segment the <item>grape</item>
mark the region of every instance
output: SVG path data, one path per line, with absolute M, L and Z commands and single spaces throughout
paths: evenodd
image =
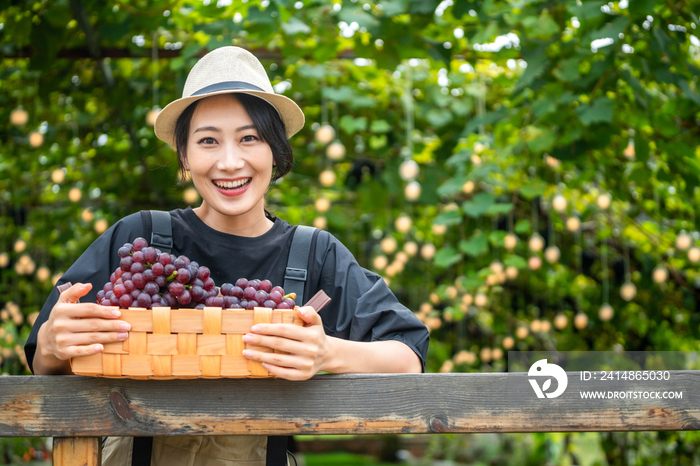
M 252 280 L 248 282 L 248 286 L 254 288 L 256 291 L 259 290 L 259 284 L 260 284 L 259 280 Z
M 269 299 L 273 301 L 277 304 L 281 303 L 283 298 L 283 296 L 279 291 L 275 290 L 273 290 L 269 295 Z
M 133 260 L 131 256 L 123 257 L 120 261 L 120 268 L 125 272 L 129 271 L 132 264 L 133 264 Z
M 214 297 L 213 300 L 213 307 L 224 307 L 224 298 L 222 297 Z
M 193 278 L 189 281 L 189 285 L 190 285 L 193 287 L 197 286 L 198 287 L 203 288 L 203 282 L 197 278 L 195 278 L 197 277 Z
M 136 287 L 140 289 L 143 289 L 146 283 L 146 281 L 142 274 L 138 273 L 137 273 L 133 275 L 132 280 L 131 280 Z
M 239 300 L 243 298 L 244 294 L 244 290 L 237 286 L 234 286 L 230 291 L 229 295 L 237 297 Z
M 185 262 L 185 267 L 189 265 L 190 263 L 190 259 L 183 255 L 181 255 L 177 257 Z
M 131 266 L 129 271 L 133 274 L 142 273 L 145 269 L 144 264 L 139 262 L 134 262 Z
M 128 280 L 123 283 L 123 284 L 126 289 L 127 292 L 130 293 L 136 289 L 136 287 L 131 280 Z
M 96 296 L 96 299 L 98 303 L 101 302 L 105 295 L 105 291 L 104 290 L 99 290 Z
M 242 299 L 241 301 L 240 299 L 239 305 L 241 309 L 246 309 L 248 301 L 244 299 Z
M 289 306 L 289 309 L 293 309 L 295 306 L 295 301 L 290 298 L 284 298 L 283 301 L 285 303 Z
M 205 281 L 210 276 L 210 272 L 209 268 L 201 266 L 198 269 L 197 278 L 198 278 L 203 281 Z
M 175 297 L 170 293 L 169 292 L 165 292 L 162 297 L 163 300 L 165 300 L 166 304 L 164 305 L 172 307 L 177 307 L 177 301 Z
M 208 295 L 206 291 L 202 288 L 199 286 L 193 286 L 190 291 L 193 300 L 197 302 L 201 302 L 205 301 L 205 300 Z
M 257 302 L 253 300 L 254 301 L 248 301 L 245 309 L 249 310 L 253 310 L 256 306 L 257 308 Z
M 118 255 L 122 258 L 129 256 L 131 252 L 131 248 L 129 247 L 128 249 L 126 246 L 122 246 L 118 251 Z
M 210 291 L 216 289 L 216 286 L 214 280 L 210 277 L 209 277 L 203 281 L 203 288 L 208 291 Z
M 144 264 L 146 261 L 144 254 L 142 251 L 136 251 L 132 256 L 133 261 L 135 262 Z
M 144 279 L 148 282 L 151 282 L 155 280 L 155 275 L 151 269 L 145 269 L 142 274 L 143 274 Z
M 178 282 L 173 282 L 169 284 L 168 291 L 174 296 L 180 296 L 185 290 L 185 289 L 184 285 Z
M 170 277 L 177 269 L 176 268 L 173 264 L 166 264 L 164 268 L 164 274 L 166 277 Z
M 196 261 L 190 261 L 190 265 L 192 265 L 198 269 L 200 268 L 198 267 L 200 267 L 198 262 Z
M 114 274 L 116 273 L 112 273 L 110 277 L 110 281 L 112 284 L 116 284 L 115 283 L 117 279 L 116 275 Z
M 170 254 L 161 254 L 158 258 L 158 262 L 164 266 L 165 266 L 172 263 L 171 257 Z
M 186 305 L 190 303 L 191 301 L 191 296 L 188 290 L 184 290 L 178 297 L 177 295 L 177 299 L 180 304 Z
M 177 269 L 183 268 L 187 266 L 187 265 L 183 259 L 181 258 L 184 256 L 181 256 L 179 257 L 173 261 L 173 263 Z
M 215 286 L 212 290 L 208 290 L 207 292 L 209 297 L 215 297 L 218 295 L 218 291 Z M 206 292 L 206 287 L 205 290 Z
M 279 286 L 274 286 L 270 292 L 271 293 L 275 291 L 279 292 L 281 296 L 284 296 L 284 290 L 283 288 Z
M 223 296 L 234 296 L 231 292 L 231 290 L 235 287 L 230 283 L 224 283 L 221 287 L 220 291 Z
M 291 309 L 291 307 L 284 301 L 278 304 L 277 305 L 277 309 Z
M 132 243 L 125 243 L 123 246 L 123 247 L 128 249 L 129 251 L 129 255 L 132 251 L 133 253 L 133 247 Z
M 201 310 L 204 309 L 205 305 L 201 303 L 195 306 L 195 309 Z
M 138 289 L 134 289 L 134 290 L 130 292 L 131 297 L 135 300 L 137 299 L 141 292 L 142 291 Z
M 248 280 L 244 278 L 241 278 L 236 281 L 235 285 L 243 290 L 248 287 Z
M 208 297 L 205 302 L 205 305 L 208 307 L 213 307 L 214 297 Z
M 139 237 L 135 239 L 133 243 L 133 247 L 134 251 L 140 251 L 144 248 L 148 246 L 148 245 L 147 241 L 143 238 Z
M 113 290 L 113 284 L 111 283 L 106 283 L 103 288 L 103 289 L 105 292 L 105 293 L 109 292 Z
M 181 268 L 177 270 L 177 274 L 176 278 L 177 282 L 184 284 L 188 282 L 191 278 L 189 270 L 185 268 Z
M 144 292 L 143 292 L 139 294 L 137 301 L 138 306 L 141 307 L 146 308 L 152 304 L 152 300 L 150 295 Z
M 194 278 L 195 277 L 197 277 L 198 273 L 198 267 L 196 267 L 191 264 L 186 267 L 189 272 L 190 272 L 190 276 Z
M 119 306 L 119 298 L 118 298 L 114 295 L 112 295 L 109 299 L 112 306 Z
M 105 297 L 107 299 L 111 299 L 111 298 L 114 294 L 112 290 L 106 292 Z
M 129 280 L 132 280 L 133 276 L 131 272 L 124 272 L 122 275 L 121 279 L 125 282 Z
M 147 282 L 143 289 L 144 293 L 145 292 L 152 296 L 154 296 L 158 294 L 159 290 L 159 286 L 153 282 Z
M 258 304 L 262 306 L 264 302 L 268 300 L 268 293 L 262 290 L 260 290 L 256 292 L 254 299 Z
M 239 302 L 238 298 L 230 296 L 225 296 L 224 299 L 225 308 L 230 309 L 238 308 L 239 304 Z
M 115 285 L 113 291 L 114 295 L 118 298 L 120 298 L 127 293 L 127 290 L 123 284 L 118 284 L 120 285 Z
M 122 277 L 123 272 L 121 268 L 119 267 L 115 270 L 114 274 L 117 279 Z
M 112 305 L 109 299 L 103 298 L 101 302 L 100 301 L 100 305 L 105 306 L 110 306 Z
M 151 269 L 154 274 L 154 275 L 158 276 L 163 274 L 165 269 L 164 265 L 159 262 L 157 262 L 153 264 Z
M 119 300 L 119 304 L 121 308 L 126 308 L 130 307 L 133 303 L 133 298 L 128 294 L 124 294 Z
M 254 299 L 256 294 L 257 290 L 251 286 L 250 286 L 246 288 L 245 288 L 243 296 L 245 299 L 249 301 Z
M 277 304 L 277 303 L 271 300 L 267 300 L 263 303 L 263 307 L 274 309 L 276 308 Z
M 272 283 L 268 280 L 263 280 L 260 282 L 259 289 L 264 291 L 268 293 L 270 293 L 273 287 Z
M 164 307 L 170 306 L 167 300 L 165 298 L 161 297 L 160 300 L 160 305 Z
M 150 263 L 151 264 L 155 263 L 157 260 L 157 254 L 154 248 L 150 247 L 149 247 L 142 249 L 142 252 L 145 258 L 146 262 Z
M 160 275 L 155 277 L 154 283 L 156 283 L 159 287 L 163 288 L 167 286 L 167 280 L 164 275 Z

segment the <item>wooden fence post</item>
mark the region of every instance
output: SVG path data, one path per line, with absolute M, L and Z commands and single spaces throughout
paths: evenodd
M 102 446 L 100 437 L 55 437 L 53 441 L 53 466 L 101 466 L 101 461 Z

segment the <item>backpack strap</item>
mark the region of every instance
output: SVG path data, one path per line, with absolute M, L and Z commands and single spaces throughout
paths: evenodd
M 162 252 L 169 253 L 172 251 L 173 243 L 172 227 L 170 213 L 163 211 L 151 210 L 152 228 L 150 246 L 160 249 Z
M 301 306 L 303 302 L 304 296 L 305 285 L 308 273 L 307 269 L 312 239 L 316 228 L 300 225 L 296 229 L 293 237 L 286 270 L 283 287 L 286 293 L 296 292 L 296 297 L 295 304 Z

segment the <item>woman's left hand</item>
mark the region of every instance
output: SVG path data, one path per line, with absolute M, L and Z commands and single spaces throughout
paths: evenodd
M 246 344 L 265 347 L 275 350 L 282 351 L 290 354 L 270 353 L 247 349 L 243 351 L 243 355 L 249 359 L 261 362 L 266 369 L 275 376 L 290 380 L 304 380 L 309 379 L 324 368 L 329 357 L 329 340 L 324 331 L 321 317 L 313 308 L 308 306 L 296 309 L 304 323 L 304 327 L 291 324 L 256 324 L 251 329 L 251 333 L 244 335 L 243 340 Z

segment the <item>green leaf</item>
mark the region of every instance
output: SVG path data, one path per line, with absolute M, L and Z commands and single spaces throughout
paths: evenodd
M 369 141 L 369 145 L 371 149 L 375 150 L 380 149 L 386 146 L 387 144 L 387 139 L 386 135 L 382 134 L 382 135 L 371 136 Z
M 518 82 L 518 88 L 523 88 L 528 86 L 547 69 L 549 62 L 544 46 L 537 49 L 523 52 L 523 56 L 527 63 L 527 67 L 521 76 Z
M 300 76 L 311 79 L 321 79 L 325 78 L 327 74 L 325 67 L 321 64 L 316 65 L 312 65 L 304 64 L 298 68 L 298 72 Z
M 477 257 L 484 254 L 489 251 L 488 243 L 488 239 L 486 235 L 479 233 L 477 233 L 467 240 L 462 240 L 459 244 L 459 248 L 463 253 L 472 257 Z
M 520 234 L 529 234 L 531 231 L 531 225 L 530 220 L 524 219 L 522 219 L 517 221 L 515 226 L 514 228 L 514 232 Z
M 367 127 L 367 118 L 363 116 L 357 118 L 353 118 L 350 114 L 344 114 L 339 120 L 339 125 L 342 130 L 347 134 L 352 134 L 358 131 L 365 131 Z
M 462 209 L 465 214 L 471 217 L 476 218 L 486 213 L 490 207 L 495 203 L 495 197 L 489 193 L 484 192 L 476 194 L 471 201 L 467 201 L 462 204 Z
M 502 203 L 500 204 L 496 204 L 492 205 L 488 208 L 486 213 L 489 215 L 503 215 L 507 214 L 511 212 L 513 208 L 513 203 Z
M 525 269 L 527 266 L 527 261 L 520 256 L 516 255 L 509 255 L 503 258 L 503 262 L 504 266 L 513 266 L 519 269 Z
M 437 190 L 438 195 L 443 196 L 450 196 L 457 193 L 461 191 L 462 187 L 467 180 L 466 176 L 458 176 L 449 179 L 439 186 Z
M 629 8 L 630 17 L 633 18 L 645 17 L 654 13 L 655 0 L 635 0 L 630 2 L 629 1 L 628 10 Z
M 446 268 L 459 262 L 462 258 L 461 254 L 452 246 L 447 246 L 437 251 L 434 258 L 434 262 L 437 266 L 441 267 Z
M 504 231 L 500 230 L 498 230 L 490 232 L 489 237 L 489 241 L 492 245 L 497 247 L 502 245 L 505 237 L 508 234 Z
M 534 179 L 529 185 L 521 187 L 520 194 L 528 200 L 531 200 L 538 196 L 543 195 L 547 185 L 545 182 L 539 179 Z
M 311 28 L 306 24 L 296 17 L 292 16 L 289 21 L 281 24 L 282 28 L 287 35 L 292 35 L 300 33 L 304 34 L 308 34 L 311 32 Z
M 441 109 L 433 108 L 427 112 L 426 117 L 430 125 L 436 128 L 442 127 L 448 124 L 453 121 L 453 115 L 449 110 L 445 109 Z
M 386 120 L 381 119 L 379 120 L 372 120 L 370 127 L 370 131 L 373 133 L 387 133 L 391 131 L 391 127 Z
M 339 88 L 328 88 L 330 87 L 323 88 L 322 93 L 323 97 L 324 97 L 335 102 L 346 102 L 351 100 L 355 96 L 355 92 L 350 86 L 344 85 Z
M 641 133 L 636 133 L 634 138 L 635 152 L 635 159 L 646 164 L 648 160 L 650 154 L 650 150 L 648 142 Z
M 576 108 L 576 112 L 582 124 L 586 126 L 596 123 L 611 123 L 613 114 L 614 103 L 613 100 L 606 97 L 602 97 L 595 99 L 589 104 L 583 104 Z
M 457 225 L 462 223 L 462 213 L 458 210 L 451 210 L 440 213 L 433 221 L 433 224 L 438 225 Z

